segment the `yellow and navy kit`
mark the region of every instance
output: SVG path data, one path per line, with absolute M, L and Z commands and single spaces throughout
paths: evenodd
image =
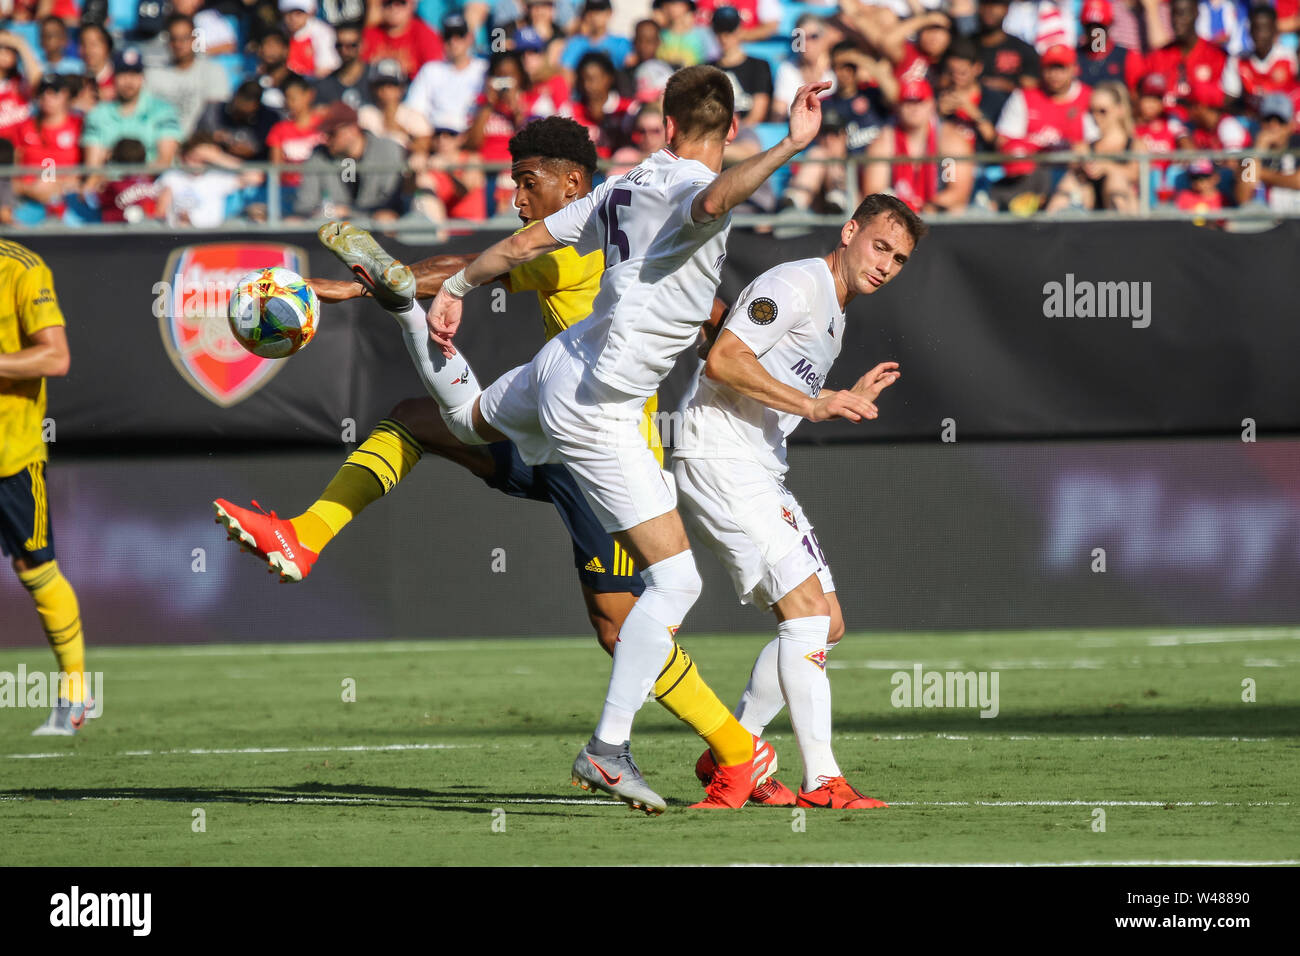
M 0 353 L 12 353 L 35 345 L 34 335 L 43 329 L 66 325 L 58 303 L 50 270 L 38 254 L 15 242 L 0 239 Z M 16 475 L 34 462 L 44 462 L 48 456 L 41 431 L 46 409 L 45 379 L 11 380 L 0 377 L 0 478 Z
M 0 549 L 7 555 L 40 564 L 54 559 L 53 536 L 49 516 L 45 479 L 46 448 L 42 432 L 46 409 L 45 379 L 12 380 L 0 377 Z M 66 324 L 59 308 L 49 268 L 37 254 L 15 242 L 0 239 L 0 353 L 13 353 L 35 345 L 34 335 L 44 329 Z

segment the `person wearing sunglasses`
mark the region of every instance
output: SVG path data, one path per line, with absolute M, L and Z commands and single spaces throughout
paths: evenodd
M 1108 209 L 1133 213 L 1137 208 L 1139 171 L 1137 161 L 1086 160 L 1072 165 L 1062 178 L 1047 207 L 1048 212 L 1064 209 Z M 1134 133 L 1134 125 L 1126 88 L 1121 81 L 1106 81 L 1092 91 L 1088 111 L 1099 133 L 1087 146 L 1088 152 L 1105 154 L 1143 150 Z
M 830 40 L 828 26 L 821 18 L 811 14 L 804 14 L 796 22 L 793 34 L 796 52 L 794 57 L 781 63 L 775 76 L 771 112 L 767 121 L 781 121 L 787 117 L 795 91 L 805 84 L 825 82 L 830 84 L 829 89 L 820 95 L 824 99 L 835 92 L 836 78 L 831 67 L 829 49 L 834 44 Z
M 362 29 L 356 24 L 348 24 L 337 28 L 335 48 L 342 64 L 332 73 L 317 84 L 317 101 L 322 105 L 343 102 L 354 109 L 359 109 L 367 100 L 369 93 L 367 78 L 367 64 L 361 59 Z

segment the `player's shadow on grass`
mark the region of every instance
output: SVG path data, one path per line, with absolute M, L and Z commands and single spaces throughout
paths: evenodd
M 552 801 L 579 799 L 558 791 L 554 794 L 486 792 L 467 786 L 453 786 L 440 790 L 418 788 L 319 783 L 311 781 L 293 785 L 265 787 L 105 787 L 95 788 L 73 787 L 0 790 L 0 799 L 128 801 L 151 801 L 199 805 L 215 803 L 316 806 L 356 806 L 460 812 L 489 811 L 504 804 L 536 806 L 530 813 L 541 816 L 569 816 L 570 811 L 544 808 Z M 593 799 L 593 807 L 600 804 Z

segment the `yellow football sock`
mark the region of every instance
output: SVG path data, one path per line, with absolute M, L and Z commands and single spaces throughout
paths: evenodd
M 302 514 L 290 520 L 300 542 L 308 549 L 318 553 L 363 509 L 386 494 L 412 470 L 423 454 L 423 448 L 405 426 L 391 418 L 379 422 L 361 445 L 352 452 L 317 500 Z
M 78 703 L 84 699 L 84 643 L 78 602 L 75 592 L 60 570 L 56 561 L 51 561 L 27 571 L 18 571 L 19 579 L 31 594 L 61 675 L 59 697 Z M 80 675 L 81 679 L 72 681 L 71 675 Z
M 717 763 L 722 767 L 743 763 L 753 757 L 753 737 L 736 719 L 703 680 L 694 662 L 680 645 L 674 643 L 665 665 L 654 686 L 655 697 L 666 709 L 692 728 L 709 746 Z

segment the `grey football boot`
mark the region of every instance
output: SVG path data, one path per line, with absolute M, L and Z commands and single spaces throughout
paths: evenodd
M 598 755 L 591 752 L 588 744 L 581 749 L 572 767 L 572 784 L 591 791 L 603 791 L 628 804 L 631 808 L 641 810 L 650 815 L 661 814 L 666 808 L 666 801 L 649 787 L 630 754 L 630 741 L 625 741 L 619 754 L 607 756 Z
M 52 709 L 48 718 L 32 732 L 32 736 L 74 736 L 83 725 L 88 702 L 73 703 L 61 697 Z
M 330 222 L 318 229 L 318 237 L 324 246 L 349 267 L 357 279 L 385 310 L 402 312 L 409 308 L 416 295 L 416 280 L 409 267 L 389 255 L 367 231 L 348 222 Z

